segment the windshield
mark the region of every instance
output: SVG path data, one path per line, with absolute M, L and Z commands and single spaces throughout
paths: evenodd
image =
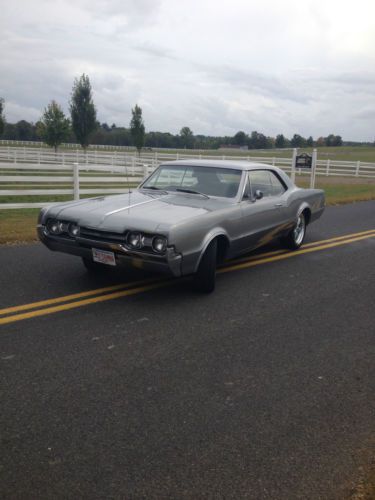
M 143 189 L 158 189 L 166 191 L 172 191 L 183 192 L 184 189 L 187 192 L 212 196 L 234 198 L 237 194 L 241 178 L 242 171 L 238 170 L 221 168 L 196 166 L 174 166 L 160 166 L 141 187 Z

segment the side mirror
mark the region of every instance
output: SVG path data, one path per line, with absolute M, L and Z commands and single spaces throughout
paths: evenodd
M 263 193 L 262 191 L 258 189 L 258 190 L 255 191 L 254 196 L 256 200 L 259 200 L 263 198 Z

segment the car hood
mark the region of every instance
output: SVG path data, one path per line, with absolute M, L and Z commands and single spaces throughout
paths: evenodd
M 54 206 L 49 209 L 47 216 L 78 223 L 80 226 L 116 232 L 128 229 L 153 232 L 167 230 L 172 226 L 191 219 L 222 208 L 234 203 L 234 200 L 218 198 L 206 198 L 202 196 L 182 193 L 175 194 L 147 193 L 136 190 L 128 194 L 108 196 L 70 202 Z

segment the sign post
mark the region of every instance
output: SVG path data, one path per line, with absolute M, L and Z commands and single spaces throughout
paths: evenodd
M 312 190 L 315 186 L 316 168 L 317 158 L 317 149 L 314 149 L 313 151 L 312 158 L 312 162 L 310 182 L 310 188 L 312 188 Z
M 292 171 L 292 181 L 295 182 L 295 171 L 298 167 L 298 169 L 310 169 L 310 188 L 314 188 L 315 184 L 316 169 L 317 157 L 317 151 L 315 148 L 312 155 L 305 153 L 300 154 L 295 157 L 294 167 Z
M 295 182 L 295 174 L 296 164 L 297 154 L 297 150 L 295 147 L 293 150 L 292 160 L 291 171 L 291 179 L 294 184 Z

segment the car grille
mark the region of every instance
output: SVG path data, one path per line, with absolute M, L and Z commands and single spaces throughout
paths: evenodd
M 81 227 L 80 230 L 80 239 L 86 239 L 100 241 L 110 243 L 118 243 L 123 244 L 125 241 L 125 234 L 121 234 L 112 232 L 104 231 Z

